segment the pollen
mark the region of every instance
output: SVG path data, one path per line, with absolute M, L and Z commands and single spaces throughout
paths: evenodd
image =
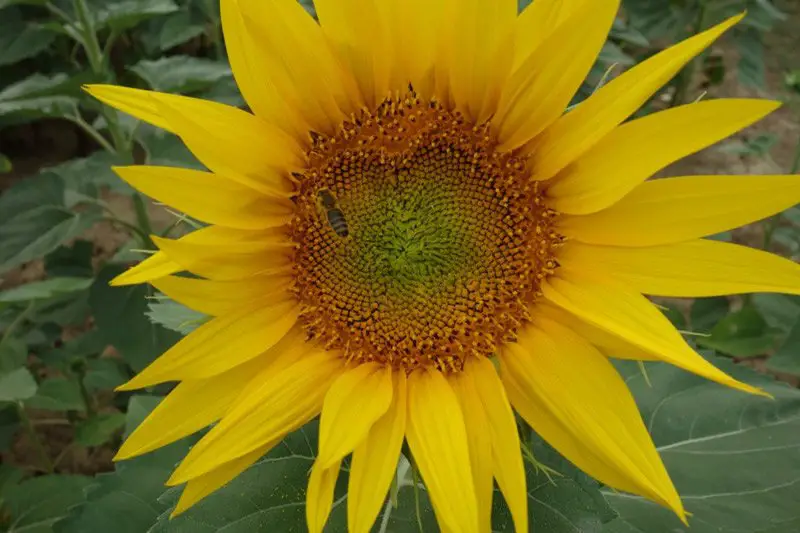
M 470 124 L 459 112 L 446 109 L 436 101 L 421 101 L 412 91 L 403 97 L 386 99 L 376 110 L 364 110 L 343 124 L 334 136 L 313 135 L 306 169 L 295 176 L 299 181 L 296 214 L 289 229 L 296 246 L 293 289 L 302 305 L 301 322 L 309 339 L 317 340 L 328 349 L 339 350 L 352 362 L 376 361 L 409 371 L 427 365 L 445 372 L 459 372 L 468 356 L 491 356 L 500 344 L 514 340 L 520 326 L 530 320 L 527 310 L 540 295 L 540 284 L 558 267 L 554 253 L 564 240 L 554 229 L 558 213 L 544 206 L 541 186 L 530 178 L 523 159 L 497 151 L 488 124 Z M 320 202 L 320 191 L 329 191 L 335 202 Z M 346 223 L 347 233 L 336 228 Z

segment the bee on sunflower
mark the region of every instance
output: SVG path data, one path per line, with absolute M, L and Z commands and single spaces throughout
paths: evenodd
M 173 299 L 212 317 L 120 388 L 130 390 L 172 381 L 179 384 L 124 444 L 116 459 L 133 458 L 212 425 L 167 482 L 186 485 L 174 513 L 181 513 L 241 473 L 293 431 L 320 415 L 320 446 L 308 483 L 306 517 L 311 533 L 324 529 L 342 460 L 352 453 L 347 504 L 348 530 L 367 533 L 385 500 L 404 441 L 420 471 L 442 531 L 489 532 L 494 480 L 508 505 L 517 531 L 528 531 L 526 484 L 514 411 L 571 462 L 610 487 L 652 499 L 686 520 L 684 509 L 629 392 L 608 358 L 663 361 L 749 394 L 761 392 L 726 375 L 695 352 L 646 296 L 691 297 L 756 292 L 800 293 L 800 266 L 769 253 L 702 238 L 772 215 L 800 201 L 799 176 L 692 176 L 647 181 L 654 173 L 764 117 L 779 105 L 765 100 L 731 99 L 693 103 L 624 122 L 682 67 L 743 17 L 736 16 L 631 68 L 574 108 L 566 109 L 596 59 L 619 8 L 619 0 L 537 0 L 518 15 L 517 0 L 316 0 L 318 23 L 294 0 L 221 0 L 222 22 L 231 67 L 251 112 L 195 98 L 96 84 L 86 89 L 105 103 L 179 136 L 209 171 L 149 166 L 117 167 L 118 175 L 139 190 L 210 225 L 176 240 L 152 237 L 160 251 L 115 279 L 117 285 L 148 282 Z M 321 190 L 336 215 L 338 230 L 318 207 Z

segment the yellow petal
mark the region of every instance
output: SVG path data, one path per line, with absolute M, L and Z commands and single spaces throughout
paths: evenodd
M 208 223 L 243 229 L 262 229 L 283 225 L 291 221 L 294 213 L 294 204 L 286 197 L 269 196 L 215 174 L 182 168 L 149 166 L 113 167 L 113 169 L 122 179 L 138 190 L 157 201 L 164 203 L 197 219 Z
M 499 150 L 511 150 L 526 143 L 550 125 L 562 114 L 594 63 L 605 41 L 619 7 L 619 0 L 595 0 L 590 8 L 576 10 L 539 45 L 507 82 L 500 98 L 497 112 L 492 122 L 498 136 Z
M 163 252 L 157 252 L 145 260 L 113 279 L 110 284 L 114 286 L 128 285 L 142 283 L 184 270 L 181 266 L 172 260 Z M 178 239 L 182 242 L 194 244 L 221 244 L 231 242 L 239 242 L 249 239 L 252 233 L 218 226 L 209 226 L 196 230 Z
M 517 18 L 515 32 L 513 71 L 517 71 L 527 59 L 552 31 L 565 21 L 574 11 L 582 7 L 583 1 L 561 0 L 537 0 L 528 5 Z
M 544 316 L 568 328 L 589 342 L 608 357 L 638 361 L 660 361 L 659 357 L 648 352 L 603 329 L 594 326 L 562 308 L 556 306 L 545 301 L 544 303 L 537 302 L 536 306 L 531 310 L 532 316 Z
M 189 453 L 167 482 L 170 486 L 180 484 L 211 471 L 226 463 L 253 452 L 266 444 L 280 439 L 290 432 L 300 427 L 320 412 L 325 394 L 330 384 L 340 372 L 342 364 L 339 355 L 333 352 L 319 351 L 303 357 L 294 364 L 278 372 L 265 371 L 253 378 L 260 381 L 260 385 L 250 387 L 229 410 L 223 418 Z
M 299 307 L 293 299 L 254 308 L 244 308 L 234 313 L 212 319 L 182 339 L 127 383 L 117 390 L 132 390 L 168 381 L 203 379 L 219 374 L 251 359 L 278 343 L 294 325 L 298 317 Z
M 258 241 L 211 244 L 193 242 L 184 239 L 174 240 L 152 236 L 153 241 L 171 260 L 180 265 L 182 269 L 215 280 L 230 280 L 268 273 L 281 272 L 291 264 L 290 252 L 294 247 L 280 231 L 264 235 L 264 240 Z
M 335 462 L 328 468 L 323 468 L 318 459 L 312 467 L 309 479 L 306 498 L 306 516 L 309 533 L 322 533 L 326 522 L 331 510 L 334 491 L 340 468 L 340 460 Z
M 170 515 L 170 519 L 176 517 L 204 498 L 225 485 L 243 472 L 275 446 L 278 442 L 272 442 L 251 453 L 229 462 L 210 472 L 191 480 L 186 484 L 175 508 Z
M 202 313 L 215 316 L 231 313 L 242 307 L 251 307 L 259 300 L 286 300 L 285 292 L 289 287 L 292 281 L 291 273 L 288 269 L 285 273 L 273 275 L 261 275 L 240 280 L 222 281 L 215 281 L 193 278 L 173 276 L 166 276 L 150 282 L 158 290 L 174 300 Z
M 361 101 L 353 81 L 334 56 L 321 28 L 296 0 L 238 0 L 245 23 L 259 52 L 259 57 L 270 69 L 273 80 L 287 104 L 297 105 L 302 112 L 305 120 L 313 130 L 329 134 L 351 113 L 359 109 Z M 319 14 L 320 6 L 316 5 Z
M 597 278 L 581 272 L 559 270 L 557 276 L 550 278 L 542 287 L 545 298 L 596 327 L 604 330 L 658 357 L 663 361 L 716 382 L 750 393 L 765 394 L 759 389 L 738 381 L 718 369 L 694 351 L 685 341 L 664 315 L 639 293 L 632 292 L 623 285 L 604 279 Z
M 152 451 L 193 433 L 220 419 L 242 389 L 265 364 L 264 358 L 259 357 L 210 378 L 182 382 L 162 400 L 159 404 L 125 441 L 116 455 L 114 460 L 125 460 Z
M 513 39 L 513 26 L 517 16 L 517 2 L 513 0 L 495 0 L 488 2 L 481 0 L 461 0 L 446 23 L 447 27 L 444 31 L 450 38 L 447 44 L 449 51 L 450 87 L 454 97 L 456 106 L 474 121 L 487 118 L 486 114 L 481 115 L 484 107 L 494 112 L 500 91 L 510 71 L 513 57 L 509 52 Z
M 530 327 L 520 335 L 519 343 L 508 344 L 501 356 L 503 378 L 514 406 L 533 429 L 569 460 L 600 481 L 618 489 L 645 496 L 671 509 L 685 522 L 683 506 L 646 429 L 633 398 L 622 379 L 607 359 L 589 344 L 568 329 L 553 322 L 537 320 L 537 327 Z
M 406 376 L 404 371 L 393 372 L 393 390 L 392 402 L 386 413 L 373 425 L 365 439 L 357 446 L 353 452 L 349 477 L 348 500 L 348 530 L 352 533 L 368 533 L 379 513 L 395 474 L 406 428 L 407 392 Z
M 586 243 L 622 246 L 649 246 L 686 241 L 734 228 L 764 218 L 800 203 L 800 176 L 724 176 L 714 175 L 670 178 L 645 182 L 610 208 L 586 216 L 565 216 L 559 219 L 559 231 L 567 236 Z
M 322 411 L 319 434 L 319 452 L 317 460 L 322 468 L 329 468 L 350 453 L 366 436 L 373 424 L 385 414 L 391 403 L 392 395 L 391 368 L 374 363 L 364 363 L 344 372 L 331 386 L 325 398 Z
M 449 376 L 448 380 L 459 401 L 464 420 L 468 442 L 470 461 L 470 466 L 476 491 L 475 495 L 478 508 L 479 531 L 486 532 L 491 532 L 491 511 L 494 488 L 493 483 L 493 473 L 492 448 L 494 435 L 489 431 L 490 422 L 475 382 L 481 376 L 475 376 L 471 365 L 465 365 L 464 371 Z M 520 457 L 519 446 L 515 453 Z
M 221 23 L 225 41 L 226 51 L 237 85 L 253 112 L 267 122 L 274 124 L 301 141 L 306 139 L 309 127 L 301 117 L 298 108 L 285 101 L 279 92 L 273 78 L 276 74 L 258 53 L 257 47 L 244 22 L 238 0 L 221 0 L 220 5 Z
M 477 505 L 470 465 L 467 436 L 462 412 L 454 392 L 442 374 L 435 370 L 420 370 L 410 374 L 408 380 L 408 415 L 407 440 L 415 461 L 419 468 L 435 510 L 437 518 L 443 529 L 461 533 L 478 533 L 479 527 Z
M 606 85 L 556 122 L 538 139 L 525 149 L 535 157 L 534 172 L 536 179 L 549 179 L 593 146 L 647 101 L 654 93 L 679 72 L 681 68 L 744 16 L 738 15 L 708 30 L 669 48 L 632 68 Z
M 491 361 L 485 358 L 472 358 L 465 367 L 465 373 L 469 374 L 475 385 L 476 392 L 482 404 L 488 423 L 485 429 L 491 434 L 492 454 L 492 470 L 497 482 L 511 512 L 517 532 L 528 532 L 528 500 L 525 474 L 518 431 L 515 418 L 504 388 Z
M 233 107 L 206 100 L 171 94 L 105 85 L 91 85 L 86 88 L 94 96 L 103 102 L 138 118 L 177 134 L 197 158 L 212 170 L 266 193 L 286 192 L 291 191 L 291 183 L 284 175 L 287 170 L 303 165 L 303 155 L 297 142 L 276 127 L 248 113 Z
M 800 295 L 800 264 L 776 255 L 734 244 L 707 240 L 696 240 L 683 243 L 641 248 L 597 246 L 570 241 L 559 253 L 559 260 L 566 269 L 579 268 L 591 263 L 594 273 L 615 279 L 645 294 L 673 297 L 703 297 L 756 292 L 774 292 Z
M 726 99 L 690 104 L 653 114 L 620 126 L 612 131 L 586 153 L 562 171 L 547 189 L 547 194 L 551 199 L 549 205 L 559 212 L 573 214 L 585 214 L 598 211 L 615 203 L 645 180 L 669 164 L 711 145 L 760 119 L 779 107 L 780 103 L 766 100 Z

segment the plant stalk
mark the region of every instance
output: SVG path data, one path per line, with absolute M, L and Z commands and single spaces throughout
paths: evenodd
M 17 408 L 19 417 L 26 432 L 31 440 L 39 458 L 46 472 L 52 474 L 55 470 L 54 466 L 46 450 L 34 428 L 32 423 L 25 410 L 22 402 L 17 402 Z

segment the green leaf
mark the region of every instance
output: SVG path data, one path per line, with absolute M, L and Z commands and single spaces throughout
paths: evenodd
M 14 441 L 14 438 L 19 428 L 19 414 L 16 406 L 6 404 L 4 405 L 0 405 L 0 452 L 8 450 Z
M 787 332 L 791 329 L 793 325 L 800 317 L 800 296 L 761 293 L 751 295 L 751 301 L 754 306 L 761 314 L 767 322 L 770 327 Z
M 165 92 L 178 93 L 190 93 L 209 88 L 216 82 L 224 78 L 233 76 L 227 63 L 206 59 L 187 56 L 171 56 L 160 58 L 156 60 L 142 60 L 129 69 L 135 73 L 143 79 L 152 89 Z
M 24 365 L 28 354 L 27 345 L 21 339 L 10 337 L 0 342 L 0 374 L 8 373 L 21 367 Z
M 767 361 L 767 368 L 773 371 L 778 372 L 787 373 L 800 376 L 800 319 L 798 319 L 788 336 L 780 348 Z
M 205 24 L 201 17 L 196 16 L 192 11 L 184 10 L 165 17 L 158 34 L 158 44 L 157 49 L 161 51 L 165 51 L 175 47 L 203 34 L 205 30 Z
M 796 438 L 800 429 L 800 391 L 714 357 L 711 362 L 740 380 L 759 386 L 774 396 L 774 400 L 744 394 L 702 379 L 665 364 L 647 364 L 652 388 L 646 384 L 635 363 L 620 363 L 619 368 L 635 395 L 647 426 L 688 511 L 691 529 L 687 530 L 671 512 L 640 498 L 605 490 L 605 496 L 620 517 L 604 527 L 604 533 L 670 533 L 683 530 L 695 533 L 789 531 L 793 529 L 769 529 L 785 523 L 797 523 L 800 513 L 797 503 L 797 489 L 800 483 L 800 444 Z
M 63 277 L 59 278 L 51 278 L 43 281 L 39 281 L 26 284 L 4 291 L 0 292 L 0 303 L 23 302 L 33 300 L 39 300 L 48 299 L 62 295 L 82 291 L 89 288 L 93 281 L 91 278 L 82 278 Z
M 107 442 L 124 426 L 126 418 L 124 413 L 100 413 L 77 424 L 76 426 L 75 441 L 79 444 L 86 447 L 97 446 L 101 445 Z
M 10 514 L 10 522 L 9 533 L 51 533 L 53 524 L 66 515 L 69 508 L 80 503 L 85 500 L 84 491 L 91 483 L 91 479 L 83 476 L 67 475 L 49 475 L 29 479 L 22 483 L 14 490 L 6 494 L 6 506 Z
M 63 182 L 66 193 L 64 204 L 70 207 L 85 200 L 85 197 L 96 198 L 100 196 L 101 187 L 107 187 L 113 191 L 123 194 L 130 194 L 133 190 L 111 170 L 111 166 L 123 164 L 125 162 L 117 156 L 104 151 L 98 151 L 85 158 L 73 159 L 59 165 L 43 169 L 42 173 L 55 175 Z
M 140 371 L 179 339 L 180 335 L 151 322 L 145 315 L 148 303 L 147 299 L 152 293 L 152 289 L 144 285 L 115 287 L 108 285 L 111 279 L 126 269 L 120 265 L 108 265 L 100 272 L 90 292 L 90 302 L 97 326 L 103 339 L 117 349 L 129 365 L 136 371 Z
M 148 304 L 149 310 L 147 313 L 148 318 L 153 322 L 173 331 L 186 335 L 204 323 L 210 317 L 191 309 L 173 300 L 167 299 L 161 295 L 161 299 L 155 299 Z
M 740 57 L 738 65 L 738 76 L 740 83 L 747 87 L 764 88 L 765 84 L 765 73 L 764 54 L 762 36 L 761 32 L 757 28 L 750 27 L 740 29 L 734 33 L 736 42 Z
M 105 2 L 96 14 L 96 23 L 98 28 L 109 27 L 117 33 L 133 27 L 148 19 L 175 12 L 180 8 L 170 0 L 117 0 L 112 2 Z
M 16 486 L 22 479 L 24 475 L 24 471 L 6 464 L 0 464 L 0 507 L 2 507 L 2 503 L 6 494 L 17 487 Z
M 49 277 L 69 277 L 86 278 L 93 277 L 92 256 L 94 247 L 92 242 L 87 240 L 79 239 L 69 246 L 61 246 L 49 254 L 45 258 L 45 271 Z
M 690 324 L 693 332 L 700 333 L 708 332 L 712 328 L 727 315 L 729 308 L 729 302 L 727 298 L 723 297 L 714 297 L 712 298 L 700 298 L 696 299 L 691 308 L 690 315 Z
M 108 345 L 95 328 L 86 333 L 63 343 L 59 347 L 44 351 L 39 351 L 39 356 L 47 365 L 68 368 L 75 362 L 84 360 L 90 357 L 98 355 Z
M 37 391 L 37 384 L 30 372 L 23 367 L 4 374 L 0 374 L 0 402 L 12 402 L 24 400 L 32 397 Z
M 0 226 L 0 274 L 28 261 L 44 256 L 58 247 L 62 242 L 76 237 L 93 225 L 100 217 L 98 210 L 87 210 L 80 213 L 73 213 L 63 208 L 52 206 L 44 206 L 27 212 Z
M 19 181 L 0 195 L 0 226 L 29 211 L 44 206 L 62 206 L 64 202 L 64 185 L 56 176 L 38 174 Z
M 0 22 L 0 67 L 14 64 L 37 55 L 48 47 L 56 36 L 51 32 L 30 21 L 24 20 L 18 10 L 13 10 L 4 10 Z
M 766 321 L 754 307 L 746 306 L 739 310 L 725 317 L 713 327 L 708 337 L 699 337 L 695 340 L 699 346 L 713 349 L 724 354 L 736 357 L 750 357 L 762 355 L 772 347 L 776 338 L 769 329 Z
M 84 383 L 88 390 L 112 390 L 124 383 L 129 379 L 118 360 L 110 358 L 97 358 L 89 360 L 86 374 L 84 378 Z
M 67 94 L 75 87 L 74 81 L 64 74 L 59 74 L 49 77 L 37 73 L 22 80 L 7 86 L 0 93 L 0 117 L 9 116 L 20 116 L 27 119 L 33 119 L 43 117 L 57 117 L 64 116 L 73 112 L 78 104 L 78 99 Z
M 141 533 L 147 532 L 169 506 L 159 501 L 159 496 L 164 492 L 164 484 L 177 462 L 188 452 L 190 441 L 185 439 L 181 441 L 134 459 L 117 463 L 116 472 L 98 475 L 87 492 L 87 503 L 71 509 L 69 516 L 55 525 L 53 532 L 58 533 L 92 533 L 96 532 Z M 132 396 L 129 402 L 126 418 L 126 434 L 133 430 L 157 404 L 160 398 L 149 396 Z
M 205 169 L 185 146 L 181 140 L 175 135 L 156 130 L 151 130 L 150 134 L 141 136 L 140 140 L 144 148 L 148 155 L 147 163 L 153 165 L 183 167 L 197 169 Z
M 77 382 L 74 380 L 63 378 L 56 377 L 43 380 L 35 394 L 25 402 L 25 406 L 29 408 L 53 411 L 68 411 L 72 410 L 81 411 L 85 411 L 86 407 Z

